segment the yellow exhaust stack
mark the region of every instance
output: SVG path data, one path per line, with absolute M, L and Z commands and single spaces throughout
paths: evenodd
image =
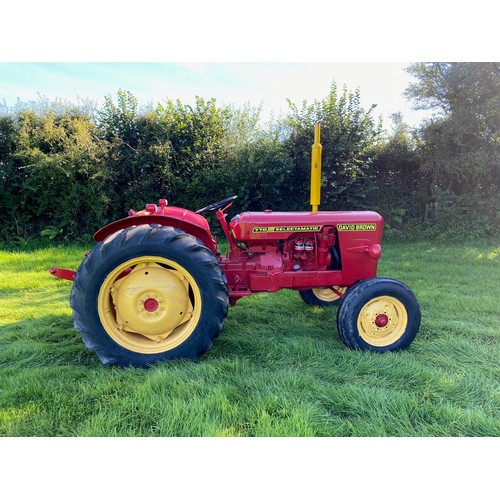
M 313 213 L 317 211 L 320 204 L 321 186 L 321 175 L 322 147 L 320 141 L 320 124 L 316 124 L 314 132 L 314 143 L 312 147 L 311 172 L 310 204 L 311 204 Z

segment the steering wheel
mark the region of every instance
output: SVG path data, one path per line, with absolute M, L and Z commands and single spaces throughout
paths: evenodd
M 227 198 L 216 202 L 211 204 L 196 211 L 195 213 L 200 214 L 204 212 L 211 211 L 213 211 L 221 208 L 230 202 L 237 198 L 237 194 Z

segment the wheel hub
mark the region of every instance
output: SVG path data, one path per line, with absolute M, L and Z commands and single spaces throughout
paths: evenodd
M 158 309 L 159 305 L 158 301 L 154 298 L 148 298 L 144 303 L 144 309 L 149 312 L 154 312 Z
M 382 328 L 386 326 L 388 324 L 389 320 L 389 319 L 386 314 L 379 314 L 375 319 L 375 325 L 380 328 Z
M 402 302 L 394 297 L 388 296 L 381 296 L 373 299 L 366 303 L 361 309 L 358 318 L 357 324 L 360 337 L 366 342 L 371 345 L 381 347 L 390 345 L 397 341 L 404 333 L 408 324 L 408 315 L 405 307 Z
M 177 272 L 154 263 L 145 263 L 135 267 L 129 274 L 122 279 L 115 282 L 111 291 L 111 295 L 116 313 L 116 321 L 118 329 L 133 333 L 137 333 L 154 340 L 160 341 L 165 338 L 176 328 L 189 319 L 192 311 L 192 305 L 189 296 L 188 284 L 185 278 Z

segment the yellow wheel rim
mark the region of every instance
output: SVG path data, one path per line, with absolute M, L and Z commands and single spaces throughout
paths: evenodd
M 320 300 L 326 302 L 334 302 L 341 299 L 345 293 L 348 287 L 332 286 L 331 288 L 313 288 L 312 291 L 315 297 Z
M 194 279 L 188 271 L 177 263 L 162 257 L 143 256 L 126 261 L 115 268 L 106 278 L 100 288 L 98 296 L 98 314 L 104 328 L 110 337 L 121 346 L 132 351 L 145 354 L 155 354 L 173 349 L 186 340 L 193 332 L 200 319 L 202 302 L 200 290 Z
M 399 340 L 406 330 L 408 323 L 408 315 L 405 307 L 402 302 L 393 297 L 387 296 L 381 296 L 373 299 L 363 306 L 359 314 L 357 322 L 357 326 L 360 337 L 367 343 L 373 346 L 380 347 L 388 346 Z

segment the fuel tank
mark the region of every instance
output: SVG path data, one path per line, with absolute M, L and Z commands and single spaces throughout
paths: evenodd
M 358 236 L 369 237 L 368 239 L 381 240 L 383 225 L 383 219 L 381 215 L 372 211 L 328 211 L 306 212 L 274 212 L 269 210 L 262 212 L 246 212 L 236 215 L 231 221 L 229 227 L 232 234 L 235 239 L 241 242 L 286 239 L 295 233 L 308 232 L 320 232 L 323 226 L 334 226 L 339 233 L 354 233 Z

